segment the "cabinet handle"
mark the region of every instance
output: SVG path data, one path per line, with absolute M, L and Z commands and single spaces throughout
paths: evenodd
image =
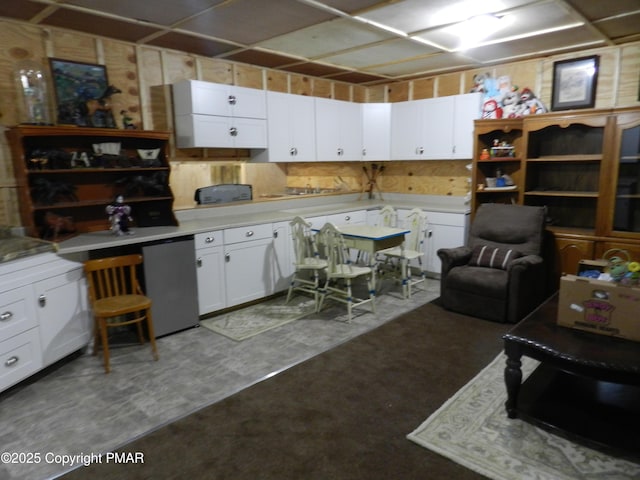
M 273 237 L 277 239 L 278 237 L 278 231 L 274 231 L 273 233 Z
M 424 148 L 422 147 L 417 147 L 416 149 L 416 153 L 420 155 L 422 155 L 424 152 Z
M 429 239 L 430 238 L 431 238 L 433 234 L 433 231 L 431 230 L 429 230 L 427 235 Z
M 367 154 L 366 148 L 363 148 L 362 151 L 362 156 L 366 156 Z
M 225 254 L 225 261 L 228 263 L 230 260 L 230 254 L 226 253 L 228 254 Z
M 45 307 L 46 305 L 46 296 L 43 294 L 41 294 L 38 298 L 38 303 L 40 307 Z
M 291 156 L 296 156 L 298 152 L 297 149 L 298 148 L 292 147 L 289 152 Z
M 10 320 L 13 316 L 13 314 L 11 311 L 7 311 L 0 314 L 0 321 L 6 321 Z
M 251 237 L 255 234 L 254 233 L 253 231 L 250 231 L 246 232 L 245 236 L 247 237 Z
M 202 258 L 197 258 L 196 263 L 197 267 L 202 267 Z
M 234 137 L 237 136 L 238 132 L 237 128 L 235 127 L 231 127 L 229 130 L 229 134 Z
M 5 361 L 5 366 L 8 367 L 14 366 L 14 365 L 18 363 L 19 359 L 20 358 L 16 356 L 12 356 Z
M 232 95 L 229 95 L 228 98 L 228 103 L 231 105 L 235 105 L 236 103 L 236 96 Z
M 338 148 L 337 150 L 337 154 L 338 156 L 342 156 L 344 153 L 344 152 L 343 148 Z
M 215 241 L 214 237 L 208 237 L 205 239 L 205 243 L 213 243 Z
M 351 219 L 351 217 L 347 215 L 345 218 L 345 221 L 350 221 Z

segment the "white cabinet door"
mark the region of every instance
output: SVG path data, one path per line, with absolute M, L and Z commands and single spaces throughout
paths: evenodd
M 429 99 L 425 100 L 422 104 L 421 119 L 422 123 L 421 132 L 421 143 L 424 147 L 423 159 L 448 159 L 452 157 L 453 146 L 454 112 L 454 101 L 452 96 Z
M 195 235 L 196 255 L 196 269 L 198 289 L 198 299 L 199 315 L 204 315 L 222 309 L 226 307 L 224 246 L 223 248 L 223 231 L 215 231 Z
M 175 120 L 176 142 L 178 148 L 267 148 L 267 137 L 266 120 L 249 118 L 215 116 L 211 115 L 191 114 L 176 116 Z
M 362 160 L 367 161 L 379 161 L 390 160 L 391 126 L 391 103 L 366 103 L 361 105 L 362 121 L 362 137 L 363 141 L 362 152 Z
M 437 254 L 437 250 L 441 248 L 451 248 L 465 245 L 469 223 L 469 214 L 453 214 L 438 212 L 431 212 L 427 211 L 427 237 L 425 241 L 425 257 L 424 264 L 428 273 L 435 275 L 440 275 L 441 271 L 441 262 Z
M 82 268 L 77 268 L 66 273 L 41 280 L 33 285 L 37 305 L 36 310 L 38 315 L 42 352 L 43 366 L 49 365 L 73 352 L 85 347 L 89 342 L 92 330 L 87 297 L 87 287 Z
M 362 158 L 362 128 L 361 107 L 358 103 L 319 98 L 315 98 L 316 132 L 316 148 L 318 161 L 356 161 Z
M 362 225 L 366 224 L 367 214 L 366 210 L 358 210 L 349 212 L 327 215 L 326 222 L 330 222 L 337 226 L 346 225 Z
M 288 289 L 291 277 L 294 272 L 293 257 L 292 251 L 293 249 L 293 244 L 289 222 L 278 222 L 273 224 L 273 240 L 272 249 L 269 253 L 268 260 L 268 268 L 272 273 L 272 286 L 270 294 L 280 292 Z
M 422 140 L 423 120 L 423 115 L 422 111 L 426 100 L 418 100 L 393 103 L 391 109 L 391 159 L 406 160 L 423 159 L 426 146 Z
M 186 80 L 173 85 L 173 91 L 174 111 L 175 115 L 196 114 L 266 119 L 266 95 L 264 90 L 255 89 L 195 80 Z
M 270 292 L 272 283 L 272 273 L 267 269 L 269 254 L 273 247 L 273 240 L 272 223 L 235 228 L 225 230 L 225 274 L 227 286 L 226 293 L 227 307 L 233 306 L 267 296 Z
M 474 120 L 481 118 L 482 98 L 482 93 L 469 93 L 471 94 L 456 95 L 454 98 L 454 110 L 453 147 L 452 159 L 473 159 Z
M 256 153 L 251 159 L 255 161 L 282 162 L 305 162 L 316 161 L 315 121 L 314 98 L 301 95 L 294 95 L 276 92 L 267 92 L 267 111 L 268 149 Z

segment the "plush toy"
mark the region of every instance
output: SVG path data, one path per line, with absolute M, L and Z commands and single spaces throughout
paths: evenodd
M 506 93 L 502 100 L 503 116 L 505 118 L 515 118 L 518 116 L 520 100 L 520 95 L 517 90 L 513 90 Z
M 484 83 L 486 79 L 490 78 L 490 74 L 488 73 L 476 74 L 473 77 L 473 85 L 471 89 L 470 88 L 470 93 L 479 92 L 484 93 L 486 92 Z
M 544 113 L 547 111 L 544 105 L 535 95 L 529 88 L 524 88 L 520 95 L 520 101 L 525 107 L 523 110 L 523 115 L 537 114 Z
M 485 101 L 483 105 L 483 109 L 482 118 L 485 119 L 499 119 L 503 117 L 503 110 L 500 106 L 497 101 L 493 99 L 490 99 Z

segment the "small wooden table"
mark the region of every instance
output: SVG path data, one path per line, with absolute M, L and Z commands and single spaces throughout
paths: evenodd
M 505 380 L 508 397 L 505 405 L 509 418 L 519 417 L 546 429 L 611 453 L 636 459 L 640 458 L 640 343 L 578 330 L 557 325 L 558 295 L 557 293 L 503 336 L 506 356 Z M 539 360 L 541 365 L 522 384 L 521 359 L 523 355 Z
M 406 234 L 410 233 L 410 230 L 399 228 L 379 226 L 359 225 L 341 225 L 336 227 L 341 233 L 348 248 L 353 248 L 368 253 L 370 258 L 374 258 L 376 252 L 401 245 L 404 241 Z

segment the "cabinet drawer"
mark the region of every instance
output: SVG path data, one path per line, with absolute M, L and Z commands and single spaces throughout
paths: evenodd
M 34 309 L 35 307 L 28 302 L 33 302 L 33 296 L 30 285 L 4 292 L 0 296 L 0 341 L 4 340 L 37 326 L 37 319 Z
M 263 224 L 227 229 L 224 232 L 225 244 L 230 244 L 273 237 L 273 231 L 271 223 L 267 224 Z
M 366 213 L 365 209 L 360 211 L 355 211 L 336 214 L 327 215 L 326 221 L 332 223 L 337 226 L 341 225 L 354 224 L 366 224 Z
M 197 234 L 194 235 L 195 247 L 197 251 L 197 249 L 214 247 L 218 246 L 222 246 L 224 242 L 224 235 L 222 230 L 214 231 Z
M 41 348 L 37 328 L 33 328 L 29 330 L 13 337 L 0 343 L 0 391 L 4 390 L 29 376 L 42 368 Z

